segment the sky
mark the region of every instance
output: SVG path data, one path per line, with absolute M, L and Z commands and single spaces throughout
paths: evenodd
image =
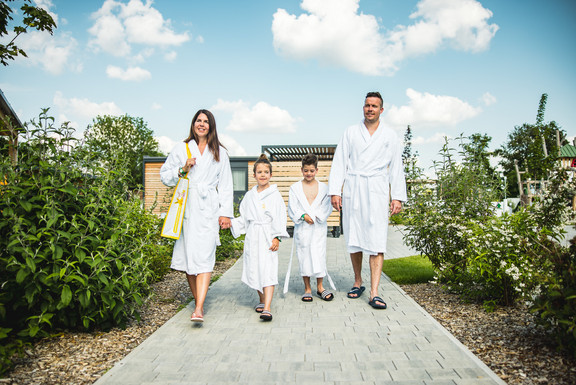
M 394 129 L 402 139 L 409 124 L 412 131 L 412 151 L 419 153 L 419 164 L 428 173 L 445 139 L 477 133 L 491 136 L 491 149 L 502 147 L 515 126 L 535 122 L 541 94 L 549 94 L 544 121 L 554 121 L 572 138 L 576 133 L 576 22 L 576 3 L 572 0 L 251 0 L 240 1 L 112 0 L 32 0 L 50 12 L 57 24 L 54 34 L 34 31 L 18 37 L 15 42 L 28 53 L 0 69 L 0 88 L 23 123 L 36 118 L 45 107 L 58 125 L 68 120 L 80 136 L 97 115 L 127 115 L 143 118 L 158 140 L 161 150 L 168 153 L 176 142 L 188 137 L 191 120 L 197 109 L 206 108 L 215 114 L 219 136 L 231 156 L 259 156 L 262 145 L 310 145 L 337 144 L 346 128 L 361 121 L 364 98 L 368 91 L 380 91 L 385 101 L 381 123 Z M 8 3 L 18 11 L 21 2 Z M 3 36 L 1 43 L 6 44 L 12 36 Z M 13 21 L 22 21 L 18 12 Z

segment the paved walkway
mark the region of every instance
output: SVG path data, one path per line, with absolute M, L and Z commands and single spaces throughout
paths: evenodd
M 374 310 L 367 303 L 368 293 L 355 300 L 345 298 L 352 281 L 352 269 L 345 247 L 344 238 L 328 238 L 328 269 L 338 289 L 333 302 L 325 302 L 316 296 L 311 304 L 300 301 L 303 286 L 294 257 L 289 293 L 281 294 L 291 248 L 291 239 L 281 243 L 279 276 L 281 283 L 277 288 L 272 305 L 273 322 L 261 322 L 252 307 L 258 302 L 256 293 L 240 282 L 242 263 L 238 262 L 211 286 L 207 297 L 205 322 L 199 325 L 190 323 L 191 305 L 176 315 L 98 380 L 95 385 L 198 384 L 401 384 L 452 384 L 506 384 L 428 314 L 401 289 L 384 275 L 381 281 L 380 295 L 389 303 L 387 310 Z M 403 245 L 399 231 L 389 231 L 389 258 L 417 254 Z M 365 259 L 363 273 L 368 285 L 368 265 Z

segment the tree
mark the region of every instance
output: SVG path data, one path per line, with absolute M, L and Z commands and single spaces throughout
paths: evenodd
M 159 150 L 158 143 L 153 136 L 153 132 L 142 119 L 126 115 L 122 116 L 99 116 L 94 119 L 93 124 L 85 133 L 85 144 L 96 156 L 95 161 L 100 161 L 111 170 L 122 167 L 130 170 L 130 186 L 134 188 L 142 183 L 143 161 L 143 156 L 160 156 L 165 155 Z
M 516 126 L 513 131 L 508 136 L 508 141 L 496 153 L 503 158 L 500 163 L 507 179 L 507 183 L 509 195 L 514 196 L 519 196 L 519 193 L 515 168 L 515 162 L 516 160 L 520 171 L 527 171 L 522 178 L 531 179 L 547 179 L 549 172 L 553 169 L 557 159 L 557 155 L 559 150 L 556 138 L 556 131 L 560 131 L 560 145 L 566 142 L 566 133 L 558 125 L 555 121 L 548 122 L 544 122 L 545 109 L 548 95 L 542 94 L 538 110 L 535 124 L 531 124 L 525 123 L 521 126 Z
M 15 35 L 7 44 L 0 44 L 0 61 L 4 66 L 8 66 L 8 60 L 14 60 L 18 55 L 27 56 L 24 50 L 20 48 L 15 44 L 15 40 L 22 34 L 27 33 L 28 29 L 31 28 L 40 31 L 46 31 L 53 35 L 53 29 L 57 28 L 56 23 L 47 11 L 40 7 L 30 5 L 30 0 L 25 0 L 21 8 L 23 18 L 22 25 L 18 25 L 14 26 L 13 31 Z M 0 0 L 0 38 L 9 34 L 8 29 L 8 25 L 14 19 L 11 15 L 15 11 L 7 4 L 15 0 Z

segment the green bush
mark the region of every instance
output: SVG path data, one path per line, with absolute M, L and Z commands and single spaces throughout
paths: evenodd
M 576 357 L 576 237 L 571 240 L 571 245 L 566 252 L 558 248 L 550 252 L 546 261 L 547 273 L 539 276 L 540 280 L 539 290 L 535 292 L 531 306 L 531 310 L 537 314 L 542 324 L 555 332 L 557 342 L 559 347 L 569 351 Z
M 0 185 L 0 283 L 0 343 L 4 347 L 0 372 L 6 370 L 11 354 L 31 338 L 44 336 L 56 328 L 105 329 L 115 326 L 124 326 L 148 293 L 151 274 L 146 254 L 157 238 L 158 227 L 153 225 L 152 215 L 143 209 L 140 199 L 129 191 L 126 184 L 126 170 L 120 167 L 101 168 L 92 155 L 72 138 L 73 131 L 66 126 L 54 129 L 53 120 L 44 109 L 38 120 L 28 125 L 26 138 L 20 142 L 18 166 L 14 167 L 4 157 L 0 162 L 0 171 L 5 183 Z

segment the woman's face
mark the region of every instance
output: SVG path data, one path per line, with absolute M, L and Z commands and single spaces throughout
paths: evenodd
M 209 121 L 207 115 L 203 113 L 200 113 L 194 123 L 194 132 L 198 138 L 206 139 L 207 136 L 209 132 L 210 127 L 209 126 Z

